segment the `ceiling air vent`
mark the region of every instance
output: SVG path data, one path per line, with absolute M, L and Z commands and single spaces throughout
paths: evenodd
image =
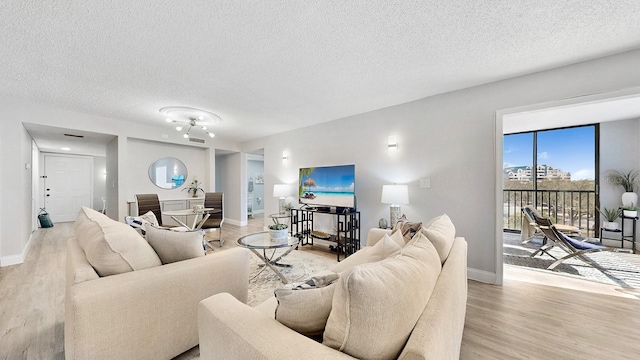
M 78 135 L 65 133 L 64 136 L 76 138 L 84 138 L 84 136 L 82 135 Z
M 188 141 L 202 144 L 206 143 L 204 139 L 189 137 Z

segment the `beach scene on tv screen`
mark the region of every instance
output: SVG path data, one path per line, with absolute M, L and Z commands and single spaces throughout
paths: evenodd
M 354 207 L 354 195 L 355 165 L 342 165 L 340 166 L 314 167 L 304 168 L 300 168 L 299 194 L 299 202 L 304 204 L 313 205 L 345 207 Z

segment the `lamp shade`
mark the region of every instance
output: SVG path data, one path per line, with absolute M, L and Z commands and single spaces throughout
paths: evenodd
M 383 185 L 381 203 L 390 204 L 409 204 L 408 189 L 407 185 Z
M 285 197 L 290 195 L 290 189 L 289 185 L 285 184 L 275 184 L 273 190 L 273 196 L 276 197 Z

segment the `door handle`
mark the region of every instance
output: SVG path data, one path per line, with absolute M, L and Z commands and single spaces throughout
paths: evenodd
M 51 196 L 49 195 L 51 194 L 46 194 L 47 197 Z

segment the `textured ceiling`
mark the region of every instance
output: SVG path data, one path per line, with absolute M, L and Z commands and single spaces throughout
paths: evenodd
M 437 94 L 640 48 L 640 0 L 557 0 L 340 1 L 272 1 L 100 0 L 3 0 L 0 4 L 0 92 L 64 108 L 170 128 L 157 109 L 167 106 L 187 106 L 200 108 L 219 114 L 223 120 L 214 126 L 216 135 L 231 140 L 241 141 L 394 105 Z

